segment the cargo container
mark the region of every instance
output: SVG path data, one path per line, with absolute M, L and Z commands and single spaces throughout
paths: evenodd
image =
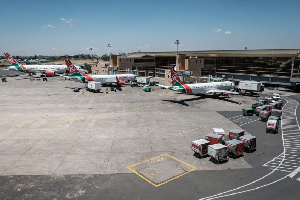
M 275 116 L 276 117 L 280 120 L 282 116 L 282 110 L 274 109 L 273 109 L 271 113 L 271 116 Z
M 221 144 L 224 142 L 223 137 L 221 135 L 217 135 L 213 133 L 210 133 L 206 135 L 205 139 L 209 141 L 210 143 L 210 145 L 216 144 L 220 143 Z
M 256 107 L 255 111 L 255 115 L 258 116 L 259 116 L 260 112 L 262 111 L 262 107 L 260 106 L 258 107 Z
M 238 157 L 243 155 L 243 146 L 244 146 L 243 142 L 239 140 L 233 139 L 234 140 L 225 141 L 225 146 L 226 144 L 227 148 L 228 155 L 234 158 Z
M 251 135 L 243 135 L 245 136 L 241 136 L 240 139 L 243 143 L 244 151 L 247 152 L 252 152 L 256 150 L 256 137 Z
M 192 145 L 191 147 L 194 152 L 194 156 L 198 157 L 199 158 L 203 158 L 201 157 L 207 156 L 208 146 L 211 143 L 207 140 L 203 139 L 199 139 L 199 140 L 192 141 Z
M 221 135 L 222 137 L 223 142 L 225 138 L 225 133 L 224 129 L 220 128 L 213 128 L 213 133 L 217 135 Z
M 240 92 L 241 90 L 241 94 L 250 93 L 251 96 L 254 92 L 262 92 L 264 90 L 263 85 L 261 82 L 251 81 L 240 81 L 238 85 L 238 88 Z
M 260 112 L 259 117 L 261 121 L 267 121 L 270 114 L 268 111 L 264 110 Z
M 150 81 L 150 77 L 136 77 L 137 83 L 144 84 L 145 85 L 149 85 Z
M 242 136 L 244 136 L 244 130 L 238 129 L 234 129 L 230 131 L 229 134 L 229 138 L 230 140 L 237 139 L 238 139 Z
M 219 163 L 228 161 L 227 150 L 227 146 L 220 144 L 212 144 L 214 145 L 209 145 L 208 148 L 208 155 L 211 157 L 210 160 L 211 161 L 216 164 L 220 164 Z
M 99 82 L 92 81 L 88 81 L 88 83 L 87 90 L 95 93 L 96 92 L 100 92 L 101 88 L 101 83 Z
M 270 132 L 275 133 L 277 134 L 278 132 L 279 124 L 279 120 L 277 116 L 270 116 L 266 124 L 266 133 Z

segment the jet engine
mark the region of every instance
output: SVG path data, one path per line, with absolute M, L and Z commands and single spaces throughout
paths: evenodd
M 46 71 L 45 72 L 45 76 L 50 77 L 55 76 L 55 72 L 52 70 L 48 70 Z

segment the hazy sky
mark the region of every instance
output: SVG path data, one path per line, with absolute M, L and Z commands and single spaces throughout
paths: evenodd
M 108 53 L 125 53 L 139 51 L 176 51 L 175 39 L 180 40 L 179 50 L 201 50 L 242 49 L 246 46 L 250 49 L 289 49 L 300 48 L 300 0 L 294 0 L 173 0 L 153 0 L 149 1 L 139 0 L 97 0 L 93 1 L 83 0 L 0 0 L 0 49 L 2 53 L 7 52 L 13 55 L 56 55 L 90 53 L 101 55 Z M 107 48 L 107 44 L 111 44 L 111 48 Z M 93 50 L 89 50 L 92 46 Z

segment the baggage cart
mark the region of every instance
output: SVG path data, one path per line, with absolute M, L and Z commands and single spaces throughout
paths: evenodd
M 282 110 L 274 109 L 272 113 L 271 112 L 271 116 L 275 116 L 276 117 L 280 120 L 282 116 Z
M 240 139 L 243 143 L 243 148 L 245 152 L 252 152 L 256 150 L 256 137 L 251 135 L 243 135 L 245 136 L 241 136 Z
M 256 107 L 255 114 L 257 116 L 259 116 L 259 114 L 262 110 L 262 107 L 260 106 L 258 107 Z
M 242 136 L 244 136 L 244 130 L 240 129 L 234 129 L 230 131 L 229 134 L 229 138 L 230 140 L 237 139 L 238 139 Z
M 243 147 L 244 145 L 242 141 L 234 139 L 235 140 L 230 140 L 225 142 L 225 144 L 227 147 L 227 149 L 228 155 L 234 158 L 236 158 L 243 155 Z
M 147 86 L 144 86 L 143 89 L 145 92 L 151 92 L 151 88 Z
M 217 135 L 221 135 L 222 137 L 223 142 L 225 138 L 225 133 L 224 129 L 220 128 L 213 128 L 213 133 Z
M 211 157 L 210 160 L 211 161 L 216 164 L 217 164 L 228 161 L 227 150 L 227 146 L 220 144 L 213 144 L 208 146 L 208 155 Z
M 275 133 L 277 134 L 278 132 L 279 124 L 279 120 L 277 116 L 270 116 L 266 124 L 266 133 L 270 132 Z
M 212 133 L 210 133 L 206 135 L 205 138 L 207 140 L 210 142 L 210 145 L 217 144 L 222 144 L 224 141 L 222 136 L 221 135 L 217 135 Z
M 203 158 L 201 157 L 207 156 L 208 146 L 211 143 L 207 140 L 203 139 L 199 139 L 199 140 L 192 141 L 192 145 L 191 147 L 194 152 L 194 156 L 198 157 L 199 158 Z
M 259 113 L 259 117 L 261 121 L 267 121 L 269 116 L 269 112 L 265 110 L 264 110 Z
M 87 89 L 87 90 L 95 93 L 96 92 L 100 92 L 101 90 L 101 82 L 89 81 L 88 80 Z

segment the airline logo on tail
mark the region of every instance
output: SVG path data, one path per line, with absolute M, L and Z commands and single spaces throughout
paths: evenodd
M 13 66 L 17 68 L 17 70 L 22 71 L 20 72 L 25 72 L 29 73 L 29 69 L 28 71 L 23 65 L 21 65 L 7 53 L 4 53 L 5 56 L 10 66 Z
M 183 87 L 185 91 L 183 92 L 190 94 L 194 93 L 192 91 L 192 90 L 189 85 L 188 85 L 181 81 L 179 77 L 174 69 L 175 68 L 171 68 L 171 72 L 172 84 L 174 86 L 179 86 L 175 84 L 178 83 L 180 84 L 180 87 Z
M 80 73 L 77 69 L 71 62 L 71 61 L 66 59 L 65 62 L 67 66 L 69 73 L 70 74 L 76 73 L 74 72 Z
M 120 86 L 124 86 L 125 85 L 125 81 L 120 81 L 118 77 L 116 75 L 117 84 Z

